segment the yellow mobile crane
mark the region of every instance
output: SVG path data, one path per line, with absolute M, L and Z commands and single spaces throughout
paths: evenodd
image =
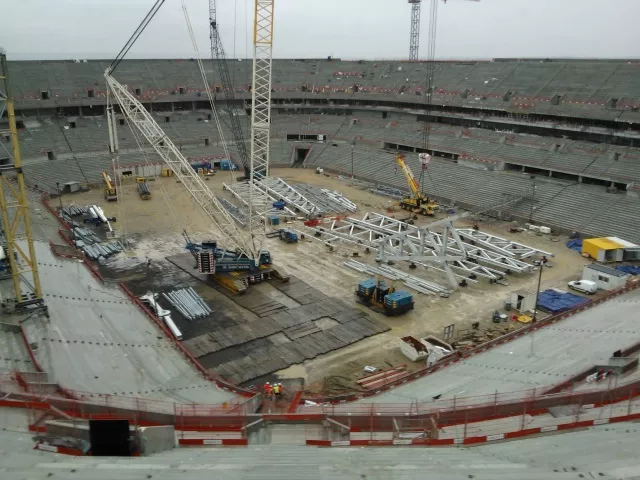
M 103 171 L 102 173 L 105 185 L 104 190 L 104 196 L 106 201 L 117 201 L 117 194 L 116 189 L 112 182 L 110 177 L 106 171 Z
M 400 208 L 424 215 L 433 216 L 435 212 L 439 210 L 439 205 L 420 191 L 420 185 L 416 180 L 412 172 L 406 163 L 404 155 L 400 154 L 396 154 L 396 161 L 398 165 L 404 173 L 412 193 L 412 195 L 404 198 L 400 202 Z

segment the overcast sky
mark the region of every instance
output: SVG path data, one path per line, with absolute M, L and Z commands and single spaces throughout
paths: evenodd
M 479 3 L 462 0 L 449 0 L 439 4 L 436 57 L 448 58 L 539 57 L 640 58 L 640 0 L 483 0 Z M 0 0 L 0 46 L 5 48 L 10 59 L 31 59 L 110 58 L 116 55 L 156 0 Z M 405 0 L 275 0 L 274 58 L 324 57 L 328 55 L 348 59 L 402 59 L 408 56 L 410 7 Z M 126 58 L 192 58 L 193 53 L 179 0 L 168 0 Z M 253 0 L 217 0 L 219 23 L 227 56 L 251 57 L 250 41 Z M 186 0 L 202 54 L 208 57 L 208 0 Z M 426 56 L 427 48 L 429 0 L 423 6 L 420 57 Z

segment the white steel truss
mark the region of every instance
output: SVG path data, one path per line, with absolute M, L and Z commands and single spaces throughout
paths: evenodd
M 282 210 L 274 209 L 272 205 L 278 199 L 268 194 L 266 189 L 262 188 L 260 182 L 254 182 L 253 187 L 247 182 L 237 183 L 233 185 L 223 184 L 223 188 L 228 191 L 245 207 L 249 210 L 249 199 L 252 199 L 251 209 L 255 215 L 263 218 L 268 215 L 278 215 L 296 216 L 297 214 L 287 206 Z M 263 195 L 251 195 L 251 190 L 256 191 Z
M 325 244 L 331 247 L 333 243 L 342 242 L 366 250 L 378 250 L 380 241 L 394 234 L 404 232 L 401 225 L 409 225 L 379 214 L 366 213 L 362 220 L 348 217 L 343 220 L 333 220 L 330 224 L 313 227 L 305 227 L 308 234 L 310 230 L 324 240 Z M 478 264 L 474 259 L 463 258 L 463 259 L 450 262 L 450 267 L 455 271 L 460 273 L 455 276 L 474 282 L 473 276 L 485 277 L 493 281 L 501 280 L 504 276 L 504 272 Z M 428 268 L 446 273 L 444 269 L 439 268 L 431 263 L 427 264 L 419 261 L 412 262 Z M 425 249 L 423 256 L 432 255 L 435 259 L 437 252 L 430 254 Z M 459 253 L 449 249 L 452 255 L 459 255 Z M 437 244 L 439 234 L 433 234 Z M 390 244 L 388 248 L 395 248 L 396 245 Z M 401 224 L 394 227 L 391 222 Z
M 294 209 L 305 214 L 311 214 L 318 211 L 318 207 L 306 198 L 292 186 L 280 178 L 268 178 L 255 181 L 254 183 L 261 189 L 265 189 L 271 197 L 277 200 L 283 200 L 287 205 L 291 205 Z
M 454 237 L 447 237 L 433 232 L 433 236 L 438 245 L 446 244 L 448 249 L 452 254 L 465 256 L 469 259 L 493 266 L 507 269 L 519 273 L 530 272 L 534 269 L 530 264 L 492 251 L 486 250 L 477 246 L 464 242 L 457 242 Z M 369 223 L 390 234 L 405 232 L 408 234 L 407 238 L 415 242 L 420 242 L 420 237 L 417 233 L 419 228 L 398 220 L 379 214 L 370 213 L 365 216 L 363 222 Z M 464 252 L 460 248 L 460 243 L 464 246 Z
M 222 241 L 224 248 L 237 250 L 258 262 L 263 237 L 257 239 L 252 235 L 240 229 L 233 218 L 211 191 L 200 176 L 195 172 L 188 161 L 138 100 L 128 91 L 127 87 L 116 81 L 107 69 L 105 73 L 105 78 L 110 89 L 128 120 L 136 127 L 188 191 L 223 235 Z
M 552 253 L 548 252 L 513 241 L 472 229 L 457 229 L 460 236 L 467 240 L 472 241 L 476 244 L 510 257 L 516 257 L 523 259 L 536 255 L 544 255 L 549 257 L 553 257 Z
M 250 182 L 252 186 L 256 180 L 268 178 L 270 146 L 271 97 L 272 79 L 272 57 L 274 0 L 255 0 L 254 13 L 254 32 L 253 43 L 254 47 L 253 64 L 251 128 L 251 167 Z M 250 188 L 248 205 L 249 209 L 249 229 L 253 232 L 258 229 L 263 229 L 260 238 L 264 241 L 266 222 L 262 212 L 254 210 L 254 205 L 266 204 L 268 197 L 264 190 Z

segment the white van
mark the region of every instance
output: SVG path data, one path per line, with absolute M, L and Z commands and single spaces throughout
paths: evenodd
M 596 293 L 598 289 L 596 282 L 588 280 L 580 280 L 568 282 L 569 289 L 576 290 L 585 293 L 589 295 Z

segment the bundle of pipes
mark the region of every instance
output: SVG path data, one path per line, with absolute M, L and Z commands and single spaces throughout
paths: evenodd
M 176 290 L 162 294 L 167 301 L 180 312 L 183 316 L 189 320 L 192 320 L 204 317 L 212 313 L 212 311 L 200 296 L 191 287 L 187 288 Z
M 88 213 L 89 207 L 87 206 L 67 206 L 69 207 L 64 207 L 61 209 L 61 213 L 70 217 L 75 216 L 84 215 Z
M 72 229 L 74 239 L 74 243 L 77 248 L 82 251 L 92 260 L 96 260 L 101 263 L 105 258 L 120 252 L 123 250 L 122 245 L 116 241 L 103 242 L 94 232 L 86 228 L 77 227 Z

